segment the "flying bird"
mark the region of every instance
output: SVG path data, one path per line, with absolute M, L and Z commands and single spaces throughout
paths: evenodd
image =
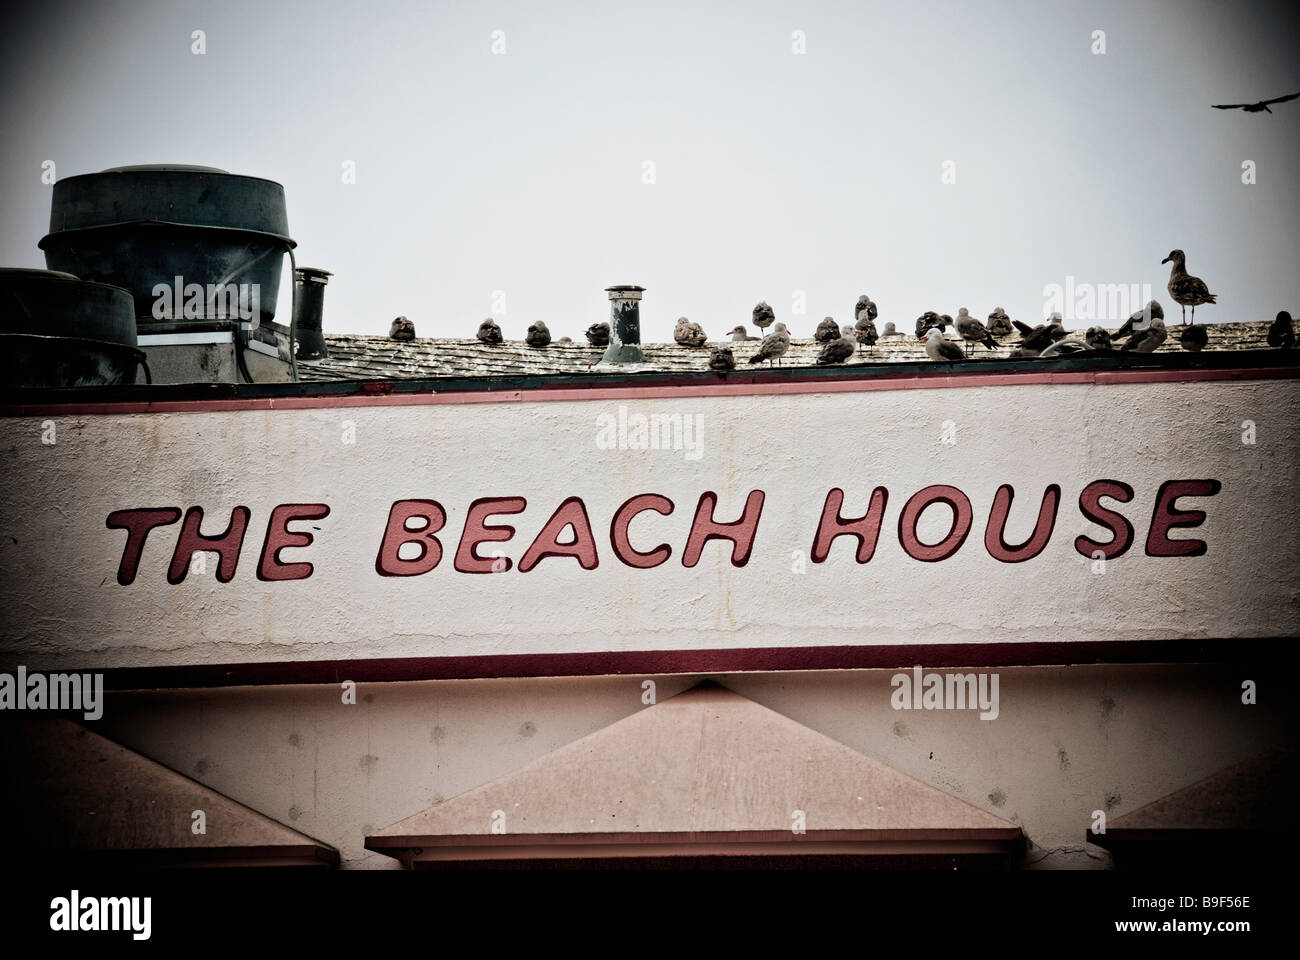
M 1183 324 L 1187 325 L 1186 306 L 1192 306 L 1192 322 L 1194 323 L 1195 305 L 1216 303 L 1216 295 L 1210 293 L 1204 281 L 1187 273 L 1185 262 L 1185 255 L 1182 250 L 1174 249 L 1161 263 L 1172 262 L 1171 274 L 1167 289 L 1173 299 L 1183 307 Z
M 585 336 L 591 346 L 604 347 L 609 345 L 611 334 L 610 324 L 607 322 L 599 322 L 589 326 L 585 332 Z
M 393 320 L 390 326 L 389 337 L 391 340 L 403 342 L 411 341 L 415 339 L 415 327 L 412 321 L 410 321 L 404 316 L 399 316 Z
M 709 369 L 721 372 L 732 371 L 735 366 L 734 356 L 730 346 L 712 346 L 708 363 Z
M 1204 349 L 1208 341 L 1208 332 L 1204 325 L 1198 325 L 1192 324 L 1181 331 L 1179 341 L 1183 348 L 1191 352 L 1199 352 Z
M 779 360 L 789 349 L 791 342 L 787 326 L 783 323 L 776 323 L 773 333 L 766 335 L 761 341 L 758 352 L 749 359 L 749 363 L 754 364 L 767 360 L 770 366 L 773 360 Z
M 678 319 L 674 331 L 674 339 L 680 345 L 698 348 L 706 344 L 707 336 L 701 325 L 683 316 Z
M 825 365 L 842 363 L 852 357 L 857 347 L 852 337 L 841 334 L 837 338 L 826 343 L 820 351 L 816 360 L 817 365 Z
M 775 321 L 775 314 L 773 308 L 765 301 L 761 301 L 753 308 L 752 319 L 753 323 L 761 330 L 765 330 Z
M 925 350 L 930 360 L 943 362 L 960 361 L 965 359 L 965 354 L 961 347 L 947 339 L 939 327 L 930 327 L 921 339 L 925 340 Z
M 992 311 L 988 317 L 987 329 L 994 338 L 1001 338 L 1011 335 L 1014 331 L 1010 318 L 1002 307 L 998 306 Z
M 1135 332 L 1123 346 L 1121 350 L 1142 353 L 1154 352 L 1167 338 L 1167 330 L 1163 320 L 1153 316 L 1144 328 L 1139 329 L 1135 327 Z
M 1292 349 L 1295 345 L 1296 339 L 1291 315 L 1285 310 L 1279 312 L 1271 325 L 1267 335 L 1267 341 L 1270 347 L 1284 349 Z
M 1094 326 L 1089 328 L 1086 332 L 1085 337 L 1085 341 L 1090 348 L 1095 351 L 1108 351 L 1113 349 L 1113 345 L 1112 340 L 1108 332 L 1104 327 L 1098 326 Z
M 859 314 L 853 329 L 853 337 L 858 344 L 871 348 L 877 343 L 879 336 L 874 322 L 869 311 L 864 308 Z
M 762 338 L 748 335 L 746 328 L 742 325 L 737 325 L 730 333 L 732 342 L 756 341 Z
M 497 323 L 490 318 L 484 320 L 479 327 L 476 336 L 478 340 L 486 344 L 493 345 L 501 343 L 503 339 L 501 330 Z
M 1248 104 L 1233 104 L 1211 105 L 1216 109 L 1241 109 L 1246 112 L 1250 113 L 1267 112 L 1272 113 L 1268 105 L 1293 100 L 1300 96 L 1300 92 L 1294 94 Z
M 547 326 L 543 321 L 537 321 L 530 325 L 525 338 L 525 342 L 530 346 L 537 347 L 545 347 L 551 343 L 551 335 Z
M 989 349 L 997 349 L 998 345 L 984 325 L 977 319 L 971 316 L 966 307 L 961 307 L 956 321 L 956 328 L 959 335 L 968 345 L 968 355 L 974 344 L 982 343 Z
M 828 316 L 819 323 L 814 335 L 814 341 L 824 344 L 840 338 L 840 327 L 832 317 Z

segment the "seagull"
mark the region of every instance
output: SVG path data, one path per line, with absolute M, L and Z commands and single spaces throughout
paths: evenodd
M 1160 263 L 1173 262 L 1170 279 L 1167 288 L 1172 298 L 1183 307 L 1183 324 L 1187 325 L 1186 306 L 1192 306 L 1192 322 L 1194 322 L 1195 305 L 1216 303 L 1216 295 L 1210 293 L 1204 281 L 1187 273 L 1183 250 L 1175 249 Z
M 1046 321 L 1046 325 L 1053 341 L 1061 340 L 1068 336 L 1068 332 L 1063 326 L 1061 313 L 1057 312 L 1053 312 Z
M 409 321 L 405 316 L 400 316 L 394 319 L 390 327 L 389 338 L 395 341 L 411 341 L 415 339 L 415 328 L 413 322 Z
M 708 363 L 709 369 L 722 372 L 733 370 L 736 365 L 731 347 L 727 346 L 712 346 Z
M 1272 113 L 1269 108 L 1269 104 L 1286 102 L 1300 97 L 1300 92 L 1294 94 L 1248 104 L 1234 104 L 1212 105 L 1214 109 L 1241 109 L 1249 113 L 1267 112 Z
M 1043 350 L 1037 355 L 1041 358 L 1049 358 L 1069 355 L 1089 351 L 1089 345 L 1084 341 L 1074 338 L 1067 337 L 1056 341 Z
M 918 338 L 924 338 L 926 331 L 932 327 L 937 326 L 942 330 L 943 324 L 942 318 L 936 313 L 932 311 L 927 311 L 916 320 L 916 333 Z
M 775 314 L 773 308 L 765 301 L 760 301 L 754 308 L 752 316 L 752 321 L 760 330 L 764 330 L 774 322 L 775 318 Z
M 593 324 L 586 329 L 585 335 L 590 345 L 598 347 L 604 347 L 609 345 L 611 334 L 610 324 L 606 321 Z
M 756 341 L 762 338 L 748 335 L 746 328 L 742 325 L 737 325 L 730 333 L 732 342 Z
M 925 350 L 930 360 L 947 362 L 965 360 L 963 348 L 947 339 L 938 327 L 930 327 L 921 339 L 925 340 Z
M 503 338 L 500 328 L 495 321 L 490 318 L 484 320 L 480 325 L 476 335 L 478 340 L 486 344 L 493 345 L 501 343 Z
M 1053 330 L 1060 325 L 1051 326 L 1040 324 L 1032 328 L 1019 320 L 1013 321 L 1015 327 L 1022 335 L 1018 356 L 1036 356 L 1044 349 L 1059 338 L 1053 335 Z
M 869 319 L 873 321 L 877 319 L 878 315 L 876 304 L 870 299 L 868 295 L 865 294 L 858 296 L 852 316 L 856 319 L 863 309 L 867 310 Z
M 1200 352 L 1206 345 L 1208 341 L 1208 332 L 1204 325 L 1197 325 L 1193 324 L 1184 328 L 1180 334 L 1179 341 L 1183 348 L 1191 352 Z
M 778 360 L 788 351 L 791 341 L 786 324 L 777 322 L 774 328 L 774 332 L 765 336 L 760 344 L 758 353 L 749 359 L 749 363 L 754 364 L 766 360 L 771 364 L 772 360 Z
M 1135 328 L 1135 332 L 1123 346 L 1121 350 L 1142 353 L 1154 352 L 1167 337 L 1167 331 L 1163 320 L 1153 316 L 1147 325 L 1142 329 Z
M 529 346 L 538 347 L 545 347 L 551 343 L 551 336 L 547 325 L 540 320 L 529 325 L 525 341 Z
M 875 324 L 868 309 L 864 308 L 859 314 L 857 321 L 853 328 L 853 337 L 858 344 L 873 348 L 879 338 Z
M 886 322 L 882 336 L 886 337 L 890 337 L 898 335 L 894 322 Z
M 1270 347 L 1285 349 L 1290 349 L 1294 347 L 1296 340 L 1291 315 L 1285 310 L 1279 312 L 1271 325 L 1267 335 L 1267 341 Z
M 987 330 L 994 338 L 1001 338 L 1011 335 L 1014 331 L 1009 317 L 1003 308 L 999 306 L 988 316 Z
M 980 321 L 970 315 L 966 307 L 961 307 L 956 321 L 956 328 L 959 335 L 968 345 L 968 354 L 974 343 L 982 343 L 989 349 L 997 349 L 998 345 L 989 332 Z
M 1104 327 L 1099 326 L 1090 327 L 1086 332 L 1085 341 L 1090 348 L 1095 351 L 1105 351 L 1113 349 L 1113 344 L 1110 336 L 1108 332 Z
M 825 365 L 842 363 L 852 357 L 857 348 L 854 339 L 849 336 L 841 334 L 838 338 L 825 343 L 816 360 L 817 365 Z
M 1163 308 L 1158 301 L 1152 300 L 1147 303 L 1143 309 L 1132 314 L 1128 319 L 1116 332 L 1113 336 L 1113 340 L 1117 341 L 1126 336 L 1130 335 L 1136 330 L 1145 330 L 1152 318 L 1163 320 L 1164 316 Z
M 674 339 L 680 345 L 692 347 L 701 347 L 707 342 L 707 336 L 702 327 L 697 323 L 690 321 L 685 316 L 678 318 L 674 331 Z
M 840 338 L 840 327 L 831 316 L 827 316 L 819 324 L 814 334 L 814 340 L 819 343 L 825 344 Z

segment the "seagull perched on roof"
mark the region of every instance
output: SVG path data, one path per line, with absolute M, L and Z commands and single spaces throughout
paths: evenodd
M 760 337 L 748 335 L 746 328 L 742 325 L 737 325 L 730 333 L 732 342 L 759 341 Z
M 1183 348 L 1191 352 L 1200 352 L 1208 342 L 1208 332 L 1204 325 L 1198 325 L 1192 324 L 1181 331 L 1179 341 Z
M 1108 332 L 1104 327 L 1098 326 L 1094 326 L 1089 328 L 1086 332 L 1085 337 L 1085 341 L 1090 348 L 1095 351 L 1107 351 L 1113 349 L 1113 344 L 1110 336 Z
M 611 334 L 610 324 L 607 322 L 599 322 L 589 326 L 585 332 L 586 338 L 590 345 L 598 347 L 604 347 L 609 345 Z
M 832 317 L 827 316 L 818 325 L 814 334 L 814 341 L 824 344 L 840 338 L 840 326 Z
M 714 345 L 711 349 L 708 365 L 709 369 L 721 372 L 734 370 L 735 364 L 734 356 L 731 347 Z
M 864 307 L 859 313 L 857 320 L 853 328 L 853 337 L 857 343 L 870 348 L 875 345 L 879 337 L 874 321 L 870 315 L 870 311 Z
M 940 328 L 936 326 L 928 329 L 923 337 L 918 338 L 924 340 L 926 353 L 930 360 L 946 362 L 965 360 L 965 355 L 963 349 L 946 338 Z
M 752 319 L 753 323 L 763 331 L 775 321 L 775 314 L 773 308 L 765 301 L 761 301 L 753 308 Z
M 1147 303 L 1142 310 L 1133 313 L 1117 331 L 1113 336 L 1113 341 L 1118 341 L 1123 337 L 1132 335 L 1137 330 L 1145 330 L 1152 317 L 1163 321 L 1164 317 L 1163 307 L 1155 299 Z
M 989 349 L 997 349 L 998 345 L 984 325 L 977 319 L 971 316 L 966 307 L 961 307 L 956 321 L 956 328 L 959 335 L 968 345 L 968 353 L 975 343 L 982 343 Z
M 878 315 L 878 311 L 875 303 L 870 299 L 868 295 L 864 294 L 858 297 L 854 307 L 853 316 L 855 320 L 864 309 L 867 310 L 869 319 L 873 321 L 877 319 Z
M 789 349 L 791 341 L 788 329 L 784 323 L 775 323 L 774 331 L 763 338 L 760 344 L 758 352 L 749 359 L 749 363 L 754 364 L 767 360 L 770 366 L 773 360 L 779 360 Z
M 683 316 L 678 319 L 674 331 L 674 339 L 680 345 L 692 347 L 701 347 L 707 342 L 707 336 L 701 325 Z
M 1022 336 L 1019 355 L 1037 356 L 1040 352 L 1057 340 L 1064 338 L 1055 335 L 1058 330 L 1065 334 L 1059 323 L 1042 324 L 1032 327 L 1016 319 L 1013 323 Z
M 415 327 L 412 321 L 410 321 L 404 316 L 399 316 L 393 320 L 390 326 L 389 338 L 395 341 L 411 341 L 415 339 Z
M 1163 320 L 1153 316 L 1143 328 L 1135 325 L 1133 334 L 1123 346 L 1121 350 L 1142 353 L 1154 352 L 1167 338 L 1167 330 Z
M 1002 307 L 998 306 L 988 315 L 987 329 L 991 336 L 999 338 L 1011 335 L 1014 331 L 1010 318 Z
M 551 335 L 547 326 L 543 321 L 537 321 L 530 325 L 525 338 L 525 342 L 530 346 L 537 347 L 545 347 L 551 343 Z
M 916 320 L 916 333 L 918 338 L 924 338 L 926 331 L 932 327 L 938 326 L 941 330 L 944 324 L 941 316 L 933 311 L 926 311 Z
M 1266 112 L 1273 113 L 1269 108 L 1270 104 L 1286 102 L 1300 97 L 1300 92 L 1293 94 L 1249 104 L 1234 104 L 1212 105 L 1214 109 L 1241 109 L 1246 112 L 1251 113 Z
M 886 322 L 882 335 L 884 337 L 890 337 L 898 335 L 894 322 Z
M 842 363 L 852 357 L 857 348 L 853 338 L 842 332 L 837 338 L 825 343 L 816 360 L 817 365 L 825 365 Z
M 1187 325 L 1186 306 L 1192 306 L 1192 322 L 1194 323 L 1195 305 L 1216 303 L 1216 295 L 1210 293 L 1204 281 L 1187 273 L 1184 252 L 1175 248 L 1161 263 L 1172 262 L 1171 274 L 1167 289 L 1173 299 L 1183 307 L 1183 324 Z
M 501 330 L 497 323 L 489 317 L 481 323 L 478 329 L 476 336 L 478 340 L 486 344 L 493 345 L 501 343 L 503 339 Z
M 1291 314 L 1284 310 L 1279 312 L 1270 327 L 1267 336 L 1267 342 L 1272 348 L 1291 349 L 1296 341 Z

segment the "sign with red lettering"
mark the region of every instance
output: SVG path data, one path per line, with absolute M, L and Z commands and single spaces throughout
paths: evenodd
M 122 668 L 413 660 L 459 664 L 462 674 L 512 672 L 492 658 L 514 658 L 520 672 L 545 672 L 548 663 L 608 673 L 620 654 L 660 653 L 665 668 L 705 651 L 733 653 L 714 662 L 738 669 L 770 663 L 763 651 L 817 650 L 1289 636 L 1300 633 L 1296 496 L 1300 474 L 1296 379 L 1223 379 L 879 389 L 786 385 L 778 392 L 615 390 L 472 402 L 436 395 L 399 403 L 380 397 L 267 410 L 256 405 L 5 417 L 4 624 L 0 658 L 34 668 Z

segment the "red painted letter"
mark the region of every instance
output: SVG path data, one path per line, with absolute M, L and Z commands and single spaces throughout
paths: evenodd
M 1176 509 L 1174 505 L 1177 499 L 1184 496 L 1213 496 L 1221 490 L 1220 481 L 1212 480 L 1182 480 L 1165 482 L 1159 490 L 1145 549 L 1148 556 L 1159 557 L 1201 556 L 1207 552 L 1207 546 L 1204 541 L 1193 539 L 1170 540 L 1167 535 L 1169 530 L 1176 527 L 1197 527 L 1206 519 L 1206 513 L 1198 510 L 1184 511 Z
M 814 563 L 822 563 L 827 559 L 830 547 L 836 537 L 849 535 L 858 538 L 857 563 L 866 563 L 871 560 L 876 546 L 888 497 L 887 488 L 877 486 L 872 493 L 867 511 L 863 517 L 855 519 L 843 519 L 839 512 L 844 499 L 844 491 L 835 487 L 828 493 L 812 548 L 811 558 Z
M 1128 550 L 1134 540 L 1134 529 L 1131 523 L 1121 514 L 1100 506 L 1099 501 L 1103 496 L 1125 504 L 1133 499 L 1134 491 L 1128 484 L 1113 480 L 1097 480 L 1085 487 L 1080 495 L 1079 502 L 1080 510 L 1089 521 L 1106 527 L 1113 532 L 1112 540 L 1103 544 L 1084 536 L 1076 537 L 1075 546 L 1077 552 L 1088 558 L 1099 552 L 1104 559 L 1112 559 L 1121 555 Z
M 495 564 L 497 572 L 511 569 L 510 558 L 483 558 L 477 554 L 476 547 L 479 543 L 508 541 L 515 534 L 515 527 L 507 525 L 487 525 L 483 522 L 487 517 L 498 514 L 518 514 L 526 508 L 526 500 L 522 497 L 507 497 L 503 498 L 483 498 L 475 501 L 470 505 L 453 565 L 457 571 L 467 573 L 493 573 Z
M 684 567 L 693 567 L 698 563 L 705 543 L 713 539 L 724 539 L 733 541 L 732 562 L 735 567 L 745 567 L 750 556 L 765 496 L 762 490 L 754 490 L 748 495 L 743 513 L 739 520 L 731 523 L 719 523 L 713 519 L 713 510 L 717 502 L 717 495 L 710 490 L 701 495 L 684 552 L 682 562 Z
M 1060 485 L 1052 484 L 1045 491 L 1034 530 L 1030 538 L 1018 546 L 1009 545 L 1005 539 L 1005 526 L 1014 494 L 1013 486 L 1004 484 L 997 490 L 986 530 L 985 541 L 986 550 L 995 559 L 1005 563 L 1016 563 L 1028 560 L 1036 556 L 1045 548 L 1053 531 L 1061 494 Z
M 667 544 L 662 544 L 645 553 L 638 552 L 631 546 L 627 530 L 634 515 L 647 510 L 653 510 L 664 516 L 673 513 L 674 505 L 670 499 L 656 494 L 642 494 L 630 498 L 616 511 L 612 520 L 610 536 L 613 549 L 617 557 L 626 565 L 640 569 L 649 569 L 664 563 L 671 555 L 671 547 Z
M 167 575 L 168 583 L 177 584 L 184 580 L 193 553 L 200 551 L 216 551 L 220 557 L 215 578 L 220 582 L 229 582 L 235 573 L 250 512 L 247 507 L 238 506 L 233 509 L 230 522 L 224 534 L 213 537 L 203 536 L 200 531 L 203 514 L 201 506 L 193 506 L 187 511 Z
M 375 564 L 376 570 L 381 576 L 416 576 L 434 569 L 442 558 L 442 547 L 435 534 L 443 528 L 446 518 L 444 509 L 434 500 L 400 500 L 393 504 Z M 412 559 L 403 559 L 399 556 L 400 546 L 413 542 L 419 549 L 419 555 Z M 406 525 L 408 521 L 418 517 L 425 521 L 425 526 L 410 530 Z
M 106 528 L 127 530 L 128 536 L 119 565 L 117 576 L 120 585 L 132 584 L 137 572 L 140 558 L 149 531 L 155 527 L 174 523 L 181 515 L 180 508 L 148 508 L 114 511 L 106 518 Z
M 520 561 L 519 572 L 525 573 L 531 570 L 545 557 L 573 556 L 583 569 L 590 570 L 598 566 L 597 551 L 584 503 L 579 497 L 570 497 L 561 504 L 537 536 Z M 574 540 L 567 543 L 560 542 L 558 538 L 565 528 L 571 526 L 574 531 Z
M 927 562 L 941 561 L 954 554 L 961 547 L 969 532 L 972 521 L 972 509 L 968 498 L 961 490 L 949 485 L 931 485 L 917 492 L 904 506 L 899 519 L 899 540 L 905 551 L 915 559 Z M 935 503 L 946 503 L 953 511 L 953 524 L 948 534 L 939 542 L 932 545 L 921 542 L 917 536 L 916 529 L 920 516 L 927 507 Z
M 257 573 L 258 580 L 267 581 L 282 581 L 308 578 L 313 573 L 314 566 L 308 562 L 282 563 L 279 559 L 279 553 L 283 548 L 308 546 L 315 540 L 310 533 L 287 531 L 287 524 L 292 521 L 321 519 L 329 515 L 330 509 L 326 504 L 287 504 L 277 506 L 272 510 Z

